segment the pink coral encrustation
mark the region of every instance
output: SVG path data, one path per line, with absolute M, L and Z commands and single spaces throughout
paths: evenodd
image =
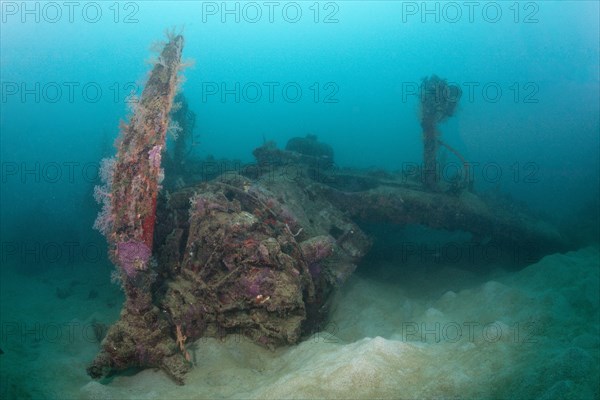
M 161 162 L 161 157 L 162 145 L 155 145 L 152 149 L 148 151 L 149 160 L 152 167 L 156 168 L 160 168 Z
M 126 242 L 121 242 L 117 244 L 117 257 L 119 261 L 119 264 L 128 277 L 133 278 L 137 275 L 138 271 L 146 270 L 148 267 L 148 262 L 151 256 L 151 250 L 145 243 L 135 240 L 131 240 Z

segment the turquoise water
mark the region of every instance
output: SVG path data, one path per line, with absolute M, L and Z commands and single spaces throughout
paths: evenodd
M 77 2 L 69 6 L 59 2 L 4 2 L 0 3 L 2 14 L 0 57 L 2 91 L 0 123 L 1 199 L 1 280 L 0 393 L 2 398 L 158 398 L 177 392 L 177 398 L 351 397 L 558 397 L 561 393 L 583 398 L 598 397 L 598 205 L 600 176 L 598 2 L 395 2 L 391 1 L 275 2 Z M 140 94 L 154 56 L 151 44 L 164 39 L 164 30 L 173 28 L 185 36 L 184 59 L 194 62 L 184 73 L 183 93 L 197 117 L 190 156 L 236 159 L 251 164 L 253 149 L 271 139 L 281 147 L 292 137 L 314 134 L 334 148 L 336 166 L 400 171 L 423 162 L 418 89 L 422 78 L 435 74 L 459 86 L 463 92 L 456 114 L 440 126 L 442 138 L 474 165 L 475 190 L 507 194 L 555 225 L 571 238 L 568 256 L 556 254 L 526 268 L 499 263 L 479 269 L 471 263 L 430 265 L 423 277 L 420 264 L 394 257 L 392 235 L 379 235 L 379 246 L 336 300 L 340 304 L 333 318 L 341 328 L 336 343 L 300 344 L 305 356 L 298 359 L 298 349 L 285 349 L 274 355 L 247 344 L 225 348 L 208 340 L 194 351 L 212 361 L 194 370 L 187 389 L 177 388 L 159 372 L 146 371 L 101 385 L 89 379 L 84 370 L 99 348 L 88 328 L 95 322 L 109 324 L 118 318 L 123 294 L 110 281 L 111 267 L 104 238 L 91 228 L 99 208 L 92 198 L 100 159 L 113 154 L 120 120 L 127 118 L 131 92 Z M 445 320 L 503 322 L 513 335 L 518 321 L 539 318 L 549 327 L 539 335 L 545 350 L 537 355 L 533 344 L 521 353 L 513 342 L 492 348 L 486 343 L 409 346 L 398 320 L 430 321 Z M 396 288 L 385 285 L 392 264 L 404 271 Z M 418 233 L 426 238 L 453 241 L 450 233 Z M 406 307 L 394 323 L 386 317 L 399 303 Z M 349 362 L 356 356 L 356 370 L 348 370 L 338 359 Z M 310 369 L 321 364 L 320 376 L 330 377 L 325 383 Z M 587 366 L 584 372 L 569 372 L 574 364 Z M 242 385 L 228 383 L 232 376 L 242 376 Z M 455 162 L 450 153 L 441 155 L 442 161 Z M 356 321 L 350 310 L 367 316 Z M 444 360 L 443 367 L 432 362 L 437 356 Z M 365 384 L 365 375 L 380 384 Z M 540 364 L 551 359 L 548 372 Z M 538 272 L 546 268 L 553 276 Z

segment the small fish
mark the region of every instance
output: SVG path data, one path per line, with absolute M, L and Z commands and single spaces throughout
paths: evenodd
M 4 354 L 4 352 L 0 347 L 0 355 Z

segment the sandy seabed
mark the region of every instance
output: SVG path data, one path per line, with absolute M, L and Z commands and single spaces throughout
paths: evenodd
M 359 274 L 352 277 L 333 299 L 330 323 L 296 346 L 270 351 L 257 346 L 240 336 L 229 336 L 223 340 L 203 339 L 189 346 L 195 365 L 183 386 L 177 386 L 159 370 L 132 371 L 101 382 L 92 381 L 84 370 L 99 349 L 91 328 L 93 322 L 110 323 L 118 318 L 122 294 L 108 279 L 109 269 L 72 268 L 68 271 L 53 269 L 37 275 L 18 273 L 8 267 L 3 270 L 1 284 L 1 316 L 0 397 L 4 399 L 182 399 L 389 398 L 521 398 L 526 399 L 599 398 L 600 326 L 599 318 L 600 254 L 596 246 L 573 252 L 551 255 L 517 272 L 499 270 L 478 274 L 454 266 L 408 272 L 401 280 L 383 279 Z M 62 300 L 57 297 L 57 288 L 68 290 L 69 295 Z

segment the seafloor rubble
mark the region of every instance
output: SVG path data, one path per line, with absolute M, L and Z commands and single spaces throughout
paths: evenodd
M 102 343 L 100 352 L 87 371 L 94 379 L 132 367 L 160 367 L 180 384 L 194 362 L 185 347 L 202 336 L 221 337 L 230 334 L 242 334 L 267 348 L 298 343 L 304 335 L 317 331 L 326 318 L 329 295 L 343 283 L 370 248 L 371 241 L 359 226 L 365 222 L 383 222 L 401 225 L 420 224 L 439 229 L 467 231 L 509 247 L 525 244 L 536 248 L 540 256 L 545 250 L 561 248 L 562 238 L 556 229 L 526 213 L 492 205 L 473 193 L 468 181 L 445 185 L 430 175 L 427 179 L 409 179 L 399 174 L 334 169 L 333 149 L 312 136 L 292 139 L 284 151 L 269 142 L 254 151 L 257 164 L 242 171 L 229 171 L 198 183 L 164 180 L 165 190 L 159 191 L 163 176 L 162 165 L 176 173 L 181 160 L 162 160 L 168 121 L 175 93 L 183 40 L 181 36 L 172 35 L 151 74 L 135 114 L 124 127 L 118 153 L 101 197 L 106 206 L 97 224 L 107 236 L 111 257 L 125 292 L 126 300 L 119 321 L 110 328 Z M 437 135 L 435 124 L 451 114 L 455 107 L 434 105 L 433 109 L 445 112 L 427 123 L 428 140 L 436 142 L 427 158 L 434 164 Z M 193 176 L 193 163 L 188 164 L 187 176 Z M 435 85 L 444 85 L 445 81 L 435 78 Z

